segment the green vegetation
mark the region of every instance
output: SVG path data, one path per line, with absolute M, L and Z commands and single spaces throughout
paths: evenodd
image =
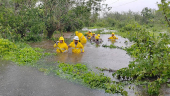
M 170 48 L 166 45 L 170 44 L 170 36 L 168 30 L 170 27 L 170 20 L 169 22 L 170 14 L 170 9 L 168 0 L 161 0 L 161 4 L 158 4 L 159 10 L 150 9 L 146 7 L 139 13 L 130 11 L 121 13 L 117 12 L 113 12 L 105 13 L 104 18 L 97 18 L 99 14 L 97 13 L 102 9 L 99 6 L 103 0 L 91 0 L 81 1 L 73 0 L 69 2 L 66 0 L 39 0 L 43 4 L 36 6 L 38 0 L 5 0 L 1 0 L 0 5 L 0 45 L 0 57 L 6 60 L 12 61 L 20 65 L 34 65 L 38 66 L 39 71 L 45 72 L 45 74 L 52 72 L 61 77 L 76 81 L 84 84 L 92 88 L 97 88 L 104 89 L 108 93 L 119 93 L 126 96 L 127 92 L 122 88 L 129 83 L 128 82 L 124 83 L 125 78 L 134 78 L 129 80 L 130 84 L 132 83 L 138 85 L 142 86 L 147 89 L 148 94 L 152 96 L 158 96 L 160 93 L 160 89 L 162 84 L 167 84 L 167 86 L 170 86 L 167 82 L 170 77 Z M 58 66 L 41 66 L 35 63 L 45 55 L 49 55 L 49 53 L 44 53 L 42 49 L 38 48 L 33 48 L 26 44 L 20 42 L 29 41 L 39 41 L 47 37 L 52 39 L 54 38 L 58 40 L 57 38 L 53 37 L 53 34 L 66 32 L 71 31 L 80 30 L 84 27 L 95 28 L 100 28 L 104 27 L 111 30 L 117 30 L 116 34 L 117 34 L 134 42 L 132 46 L 128 48 L 124 48 L 112 45 L 102 45 L 102 47 L 117 48 L 126 50 L 129 55 L 136 59 L 130 62 L 129 66 L 127 68 L 123 68 L 116 71 L 114 71 L 113 76 L 117 77 L 118 79 L 123 78 L 124 80 L 120 82 L 111 81 L 111 78 L 104 76 L 104 73 L 97 74 L 89 70 L 86 65 L 78 64 L 73 65 L 71 64 L 60 63 Z M 105 33 L 101 33 L 105 30 L 103 29 L 95 31 L 96 34 L 107 34 L 112 32 Z M 98 68 L 99 70 L 106 71 L 113 71 L 110 69 L 104 69 Z M 68 39 L 65 39 L 66 42 L 72 42 Z M 166 32 L 164 33 L 158 33 L 160 32 Z M 19 43 L 15 42 L 19 40 Z
M 107 28 L 111 30 L 117 30 L 122 29 L 122 31 L 131 30 L 132 26 L 136 25 L 136 23 L 144 27 L 149 31 L 158 32 L 163 32 L 167 30 L 167 28 L 166 23 L 164 19 L 164 15 L 161 14 L 165 12 L 161 9 L 162 8 L 161 4 L 158 5 L 161 7 L 161 8 L 158 10 L 153 9 L 146 7 L 140 12 L 131 12 L 133 11 L 125 12 L 106 12 L 103 18 L 98 18 L 97 21 L 93 27 L 89 27 L 92 28 Z M 169 11 L 167 10 L 166 9 L 166 15 L 168 19 L 168 17 Z M 165 7 L 167 8 L 168 3 L 167 3 L 163 5 L 167 6 Z
M 38 68 L 38 70 L 44 72 L 45 74 L 49 74 L 50 72 L 60 76 L 60 77 L 65 78 L 76 81 L 90 87 L 91 88 L 103 89 L 106 91 L 104 92 L 115 94 L 115 93 L 119 93 L 125 96 L 127 96 L 127 92 L 125 91 L 124 91 L 123 87 L 126 84 L 113 81 L 110 80 L 112 79 L 106 76 L 102 73 L 97 74 L 92 71 L 89 71 L 89 70 L 86 65 L 78 64 L 73 65 L 71 64 L 59 63 L 59 65 L 58 66 L 52 65 L 44 65 L 42 64 L 40 65 L 36 63 L 40 58 L 45 55 L 49 55 L 49 53 L 43 53 L 43 50 L 39 48 L 32 48 L 28 45 L 24 43 L 14 43 L 6 39 L 0 39 L 0 43 L 1 55 L 0 55 L 3 59 L 12 61 L 20 65 L 32 66 Z
M 170 74 L 168 70 L 170 69 L 169 56 L 170 49 L 167 45 L 170 43 L 170 39 L 168 34 L 164 33 L 165 34 L 160 33 L 159 35 L 154 35 L 154 33 L 147 32 L 145 28 L 141 27 L 139 24 L 136 26 L 132 26 L 132 28 L 130 29 L 123 29 L 124 31 L 117 32 L 117 34 L 122 35 L 122 36 L 127 38 L 131 41 L 132 41 L 136 42 L 129 48 L 126 48 L 127 53 L 131 55 L 133 57 L 135 57 L 135 60 L 131 62 L 127 68 L 123 68 L 119 70 L 117 70 L 117 72 L 113 74 L 113 76 L 117 76 L 117 78 L 123 77 L 132 78 L 134 79 L 134 83 L 146 86 L 148 94 L 151 95 L 159 95 L 159 89 L 161 88 L 161 84 L 165 84 L 170 77 Z
M 123 86 L 126 84 L 117 82 L 114 81 L 111 81 L 111 78 L 110 78 L 106 76 L 105 77 L 103 73 L 101 73 L 97 74 L 92 71 L 89 71 L 89 70 L 86 65 L 78 64 L 73 64 L 75 65 L 70 64 L 60 63 L 56 68 L 52 67 L 54 68 L 39 68 L 39 70 L 46 73 L 53 72 L 57 75 L 63 78 L 64 78 L 76 81 L 90 87 L 91 88 L 97 88 L 104 89 L 106 93 L 113 93 L 111 94 L 119 93 L 124 96 L 127 96 L 127 92 L 125 90 L 124 92 Z
M 123 47 L 116 46 L 112 44 L 109 45 L 103 44 L 102 47 L 106 47 L 107 49 L 107 47 L 111 48 L 124 49 Z
M 159 5 L 158 3 L 159 11 L 162 11 L 162 13 L 169 27 L 170 27 L 170 23 L 169 19 L 170 15 L 169 16 L 170 12 L 169 10 L 170 8 L 169 6 L 170 4 L 168 0 L 161 0 L 161 3 Z
M 116 71 L 116 72 L 112 74 L 118 78 L 118 79 L 123 78 L 126 82 L 125 78 L 134 78 L 130 80 L 130 82 L 137 85 L 142 86 L 147 89 L 147 93 L 152 96 L 156 96 L 160 95 L 160 89 L 162 84 L 167 84 L 167 86 L 169 85 L 167 82 L 170 77 L 169 68 L 170 70 L 170 61 L 169 54 L 170 48 L 166 45 L 170 44 L 170 37 L 168 32 L 165 31 L 170 28 L 166 26 L 170 26 L 169 20 L 168 18 L 170 17 L 169 12 L 170 14 L 169 7 L 169 2 L 166 1 L 168 0 L 161 0 L 161 4 L 158 4 L 159 8 L 160 9 L 156 11 L 152 9 L 146 8 L 143 9 L 141 13 L 142 15 L 130 11 L 127 13 L 119 13 L 117 12 L 113 13 L 109 13 L 103 18 L 99 20 L 97 25 L 100 27 L 111 27 L 111 29 L 119 29 L 117 30 L 119 31 L 115 33 L 134 42 L 134 44 L 129 48 L 124 49 L 126 50 L 128 54 L 135 58 L 135 60 L 131 62 L 127 68 L 123 68 Z M 116 46 L 112 46 L 104 45 L 104 47 L 111 47 L 116 48 Z M 98 69 L 101 70 L 106 70 L 104 69 Z M 162 33 L 157 33 L 159 32 L 164 32 Z
M 98 12 L 103 9 L 100 7 L 103 0 L 88 0 L 84 1 L 70 0 L 72 1 L 64 0 L 30 0 L 32 1 L 24 0 L 1 0 L 0 3 L 0 12 L 1 10 L 0 17 L 0 29 L 1 37 L 3 38 L 12 40 L 17 41 L 39 41 L 42 39 L 47 37 L 50 38 L 52 37 L 55 31 L 65 32 L 78 30 L 81 29 L 86 26 L 91 26 L 95 23 L 98 16 Z M 109 7 L 105 6 L 106 10 Z
M 6 39 L 0 39 L 0 48 L 1 52 L 0 53 L 0 57 L 1 57 L 6 60 L 10 60 L 17 63 L 19 65 L 23 65 L 32 64 L 34 63 L 41 58 L 42 58 L 43 55 L 47 55 L 50 53 L 43 53 L 43 50 L 39 48 L 33 48 L 26 44 L 22 43 L 18 43 L 16 44 Z

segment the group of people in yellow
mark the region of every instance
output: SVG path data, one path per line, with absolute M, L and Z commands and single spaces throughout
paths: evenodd
M 68 48 L 72 48 L 72 52 L 75 53 L 82 53 L 80 52 L 84 53 L 84 49 L 83 45 L 79 42 L 79 40 L 78 36 L 75 36 L 73 40 L 73 42 L 72 42 L 67 46 L 68 45 L 64 42 L 64 38 L 62 37 L 59 38 L 59 42 L 55 43 L 54 46 L 54 47 L 58 47 L 57 48 L 56 52 L 59 53 L 63 53 L 68 51 Z
M 99 33 L 96 37 L 94 32 L 93 34 L 91 31 L 86 32 L 88 33 L 84 33 L 88 36 L 87 37 L 90 41 L 91 43 L 92 41 L 95 42 L 97 44 L 101 43 L 102 42 L 104 41 L 100 38 L 100 34 Z
M 96 37 L 94 32 L 93 34 L 91 31 L 89 31 L 86 33 L 84 34 L 87 34 L 87 40 L 86 38 L 83 34 L 77 31 L 75 33 L 76 36 L 73 38 L 73 42 L 72 42 L 67 46 L 68 45 L 64 42 L 64 38 L 62 37 L 59 38 L 59 42 L 58 40 L 57 43 L 54 44 L 54 47 L 58 48 L 56 50 L 57 53 L 64 53 L 68 51 L 68 48 L 72 48 L 72 52 L 75 53 L 84 53 L 84 46 L 81 44 L 85 44 L 87 41 L 88 38 L 90 41 L 91 42 L 96 42 L 94 43 L 98 44 L 102 42 L 104 41 L 100 38 L 100 34 L 99 33 Z M 115 35 L 114 37 L 114 33 L 112 33 L 112 36 L 108 38 L 109 40 L 118 39 Z

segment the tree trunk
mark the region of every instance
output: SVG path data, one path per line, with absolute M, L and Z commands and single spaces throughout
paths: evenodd
M 48 31 L 47 36 L 49 38 L 51 38 L 53 34 L 56 29 L 56 25 L 55 22 L 54 24 L 52 20 L 51 22 L 47 22 L 46 27 L 47 25 L 46 30 Z
M 48 31 L 47 37 L 50 38 L 51 38 L 54 32 L 55 31 Z

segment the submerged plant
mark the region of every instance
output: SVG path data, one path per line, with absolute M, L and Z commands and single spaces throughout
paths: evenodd
M 112 48 L 125 49 L 122 47 L 116 46 L 112 44 L 108 45 L 107 44 L 103 44 L 102 47 L 106 47 L 107 49 L 107 47 Z
M 89 70 L 86 65 L 80 64 L 76 64 L 74 65 L 70 64 L 60 63 L 56 69 L 52 71 L 56 73 L 55 74 L 60 76 L 61 77 L 73 80 L 75 80 L 86 85 L 87 85 L 92 88 L 97 88 L 104 89 L 105 91 L 105 92 L 114 94 L 115 93 L 119 93 L 125 96 L 127 96 L 127 92 L 123 90 L 123 84 L 119 83 L 114 82 L 116 81 L 111 81 L 111 78 L 110 78 L 106 76 L 105 77 L 103 73 L 101 73 L 97 74 L 92 71 Z

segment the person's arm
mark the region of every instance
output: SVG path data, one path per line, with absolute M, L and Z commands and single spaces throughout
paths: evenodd
M 57 41 L 54 45 L 54 47 L 58 47 L 58 45 L 59 41 Z
M 69 49 L 72 45 L 72 41 L 68 46 Z
M 72 46 L 68 45 L 68 49 L 69 48 Z
M 54 48 L 59 46 L 55 43 L 54 46 Z
M 111 37 L 107 38 L 109 39 L 113 38 Z
M 68 50 L 68 47 L 66 43 L 65 49 Z
M 66 43 L 64 49 L 66 50 L 62 53 L 68 52 L 68 47 Z
M 114 38 L 114 39 L 118 39 L 115 35 Z

